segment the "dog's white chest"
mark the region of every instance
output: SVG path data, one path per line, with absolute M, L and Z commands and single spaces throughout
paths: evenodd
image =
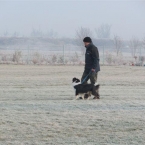
M 78 82 L 80 83 L 73 82 L 72 85 L 73 87 L 82 83 Z

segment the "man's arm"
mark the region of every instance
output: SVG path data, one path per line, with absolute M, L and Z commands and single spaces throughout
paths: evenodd
M 96 71 L 95 70 L 97 67 L 97 61 L 99 61 L 99 55 L 98 48 L 97 47 L 93 47 L 92 50 L 93 64 L 92 71 Z

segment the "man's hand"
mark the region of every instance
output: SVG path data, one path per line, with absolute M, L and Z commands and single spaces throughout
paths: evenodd
M 90 70 L 93 72 L 95 72 L 95 69 Z

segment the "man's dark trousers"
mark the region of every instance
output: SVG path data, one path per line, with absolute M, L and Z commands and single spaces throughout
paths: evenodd
M 87 82 L 90 79 L 91 84 L 95 84 L 97 82 L 97 75 L 99 74 L 97 72 L 92 72 L 90 73 L 91 70 L 90 71 L 87 70 L 84 71 L 83 75 L 82 74 L 81 83 L 85 79 L 85 81 L 83 82 L 83 84 L 87 84 Z M 88 78 L 87 76 L 89 74 Z M 89 73 L 90 73 L 90 74 Z M 86 77 L 87 77 L 87 78 Z

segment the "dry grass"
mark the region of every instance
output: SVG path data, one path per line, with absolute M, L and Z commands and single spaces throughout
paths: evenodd
M 98 77 L 98 81 L 101 85 L 100 90 L 101 100 L 74 100 L 74 92 L 71 85 L 71 81 L 72 77 L 81 77 L 83 70 L 83 66 L 34 66 L 4 65 L 0 65 L 0 110 L 1 114 L 0 121 L 0 145 L 61 145 L 126 145 L 144 145 L 145 141 L 144 135 L 145 131 L 145 67 L 117 67 L 113 66 L 111 67 L 105 66 L 101 67 L 101 71 Z

